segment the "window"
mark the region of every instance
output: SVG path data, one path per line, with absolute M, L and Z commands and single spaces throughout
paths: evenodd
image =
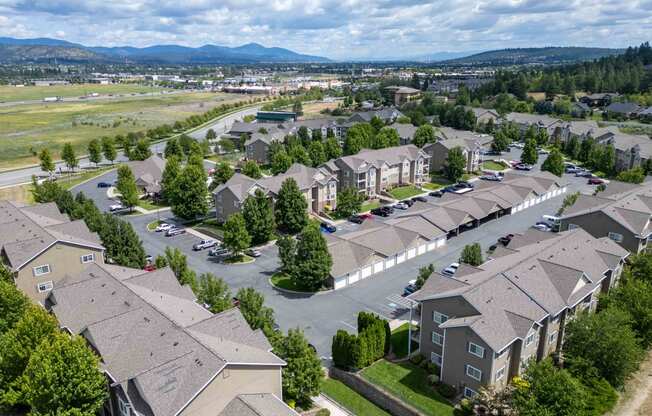
M 46 281 L 48 282 L 43 282 L 38 284 L 38 292 L 41 293 L 50 291 L 53 287 L 53 282 L 51 281 Z
M 465 387 L 464 390 L 464 397 L 468 398 L 472 398 L 473 397 L 477 394 L 474 390 L 467 387 Z
M 33 268 L 34 277 L 35 276 L 39 276 L 44 275 L 50 273 L 50 268 L 49 264 L 48 264 L 36 267 Z
M 431 352 L 431 362 L 441 367 L 442 363 L 442 356 L 434 352 Z
M 623 240 L 623 235 L 618 233 L 610 232 L 609 231 L 608 236 L 609 238 L 616 242 L 622 242 Z
M 505 366 L 504 366 L 497 370 L 495 377 L 496 382 L 497 381 L 501 380 L 504 376 L 505 372 Z
M 125 402 L 119 396 L 118 398 L 118 404 L 119 412 L 121 416 L 130 416 L 131 414 L 131 408 L 130 404 Z
M 439 324 L 441 324 L 447 321 L 448 320 L 448 316 L 440 313 L 436 311 L 433 311 L 433 321 Z
M 431 338 L 433 343 L 436 345 L 442 346 L 443 344 L 444 337 L 440 334 L 434 331 L 433 330 Z
M 84 263 L 89 263 L 94 261 L 94 255 L 95 254 L 91 253 L 89 254 L 88 254 L 81 256 L 81 262 Z
M 472 342 L 469 342 L 468 348 L 468 352 L 480 358 L 484 358 L 484 354 L 485 350 L 484 348 Z
M 557 332 L 556 331 L 552 333 L 551 333 L 548 338 L 548 342 L 551 344 L 556 341 L 557 336 Z
M 525 346 L 529 346 L 534 341 L 536 334 L 536 333 L 532 332 L 534 333 L 529 334 L 526 339 L 525 344 Z
M 466 367 L 466 375 L 469 377 L 478 381 L 481 381 L 482 374 L 481 370 L 478 369 L 472 366 L 467 364 Z
M 572 230 L 578 228 L 578 225 L 570 223 L 568 225 L 568 230 Z

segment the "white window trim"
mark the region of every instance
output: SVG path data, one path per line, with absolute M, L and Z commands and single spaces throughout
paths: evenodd
M 551 333 L 548 338 L 548 343 L 550 344 L 556 341 L 558 332 L 556 331 L 555 331 Z
M 432 343 L 439 346 L 443 346 L 444 336 L 435 331 L 432 331 L 431 338 Z M 435 339 L 438 339 L 439 341 L 438 343 Z
M 480 358 L 484 358 L 485 351 L 484 347 L 481 346 L 472 342 L 469 342 L 468 347 L 468 352 L 473 355 Z M 476 352 L 472 351 L 472 346 L 481 351 L 480 355 Z
M 42 293 L 51 291 L 53 288 L 53 282 L 51 281 L 47 281 L 45 282 L 41 282 L 37 284 L 37 289 L 39 293 Z M 47 286 L 43 289 L 41 289 L 41 288 L 42 285 Z
M 504 366 L 500 368 L 496 371 L 495 381 L 499 381 L 500 380 L 504 377 L 505 371 L 505 366 Z
M 51 273 L 51 269 L 49 264 L 45 264 L 43 265 L 37 266 L 33 268 L 33 272 L 34 276 L 40 276 L 45 275 Z M 42 268 L 46 267 L 47 267 L 47 271 L 45 272 L 38 272 L 37 270 Z
M 465 370 L 465 374 L 469 377 L 477 381 L 481 381 L 482 377 L 482 371 L 468 364 L 466 364 Z M 476 377 L 473 372 L 474 371 L 480 374 Z M 474 370 L 470 372 L 469 370 Z
M 474 397 L 477 393 L 476 391 L 468 387 L 465 387 L 464 390 L 464 397 L 469 398 L 470 398 Z
M 438 324 L 442 324 L 448 320 L 448 316 L 444 314 L 440 313 L 436 311 L 433 311 L 433 321 Z
M 94 262 L 95 259 L 94 254 L 95 253 L 91 253 L 83 255 L 79 258 L 81 258 L 81 262 L 84 264 Z M 84 260 L 88 257 L 90 257 L 90 260 Z
M 528 334 L 525 341 L 525 345 L 526 347 L 530 345 L 534 342 L 536 335 L 536 333 L 531 333 L 529 334 Z
M 431 363 L 433 363 L 441 367 L 443 361 L 441 355 L 434 352 L 431 352 Z

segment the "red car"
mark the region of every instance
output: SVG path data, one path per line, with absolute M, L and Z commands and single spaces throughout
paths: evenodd
M 588 180 L 588 184 L 593 185 L 598 185 L 606 183 L 603 180 L 599 178 L 591 178 L 589 179 Z
M 156 270 L 156 266 L 153 264 L 147 264 L 144 268 L 145 271 L 150 272 Z

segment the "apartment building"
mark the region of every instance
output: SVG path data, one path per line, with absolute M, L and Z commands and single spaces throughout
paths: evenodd
M 437 133 L 438 141 L 426 144 L 423 150 L 429 154 L 431 158 L 430 163 L 430 172 L 440 172 L 444 167 L 450 151 L 454 148 L 459 147 L 466 159 L 466 172 L 475 172 L 480 170 L 482 151 L 488 149 L 493 141 L 493 136 L 485 134 L 480 134 L 468 131 L 454 129 L 447 127 L 440 127 Z
M 429 180 L 429 155 L 421 149 L 414 145 L 400 146 L 374 150 L 365 149 L 354 155 L 346 156 L 329 161 L 320 167 L 338 177 L 338 189 L 355 188 L 369 197 L 373 197 L 390 188 L 396 186 L 411 184 L 419 184 Z
M 571 206 L 565 209 L 561 218 L 561 226 L 563 230 L 572 229 L 580 227 L 596 238 L 607 237 L 631 252 L 638 253 L 646 248 L 652 236 L 652 225 L 650 221 L 652 217 L 652 182 L 648 181 L 641 184 L 633 184 L 613 181 L 607 184 L 606 190 L 595 195 L 588 195 L 580 194 L 576 202 Z
M 272 353 L 272 347 L 260 329 L 252 331 L 237 307 L 214 315 L 198 303 L 191 289 L 180 285 L 171 269 L 165 268 L 151 272 L 104 264 L 93 264 L 78 273 L 72 273 L 50 293 L 45 305 L 57 318 L 62 328 L 70 333 L 82 336 L 101 358 L 102 368 L 107 378 L 108 398 L 101 412 L 102 416 L 133 416 L 140 415 L 163 416 L 189 415 L 198 416 L 240 416 L 259 415 L 298 416 L 295 412 L 282 402 L 282 368 L 286 363 Z
M 524 113 L 517 113 L 514 112 L 506 114 L 501 122 L 510 122 L 515 124 L 520 130 L 523 135 L 530 126 L 534 126 L 537 130 L 541 129 L 545 129 L 549 136 L 553 136 L 557 128 L 563 126 L 564 122 L 563 120 L 544 115 Z
M 520 375 L 531 360 L 540 360 L 560 350 L 563 342 L 565 325 L 581 310 L 595 311 L 598 294 L 606 292 L 617 283 L 628 252 L 606 237 L 597 239 L 581 229 L 559 233 L 548 233 L 532 230 L 514 237 L 507 247 L 498 247 L 488 261 L 478 267 L 462 265 L 453 277 L 446 277 L 436 272 L 431 275 L 421 290 L 409 296 L 420 304 L 420 329 L 414 337 L 419 343 L 419 351 L 439 367 L 441 380 L 453 386 L 465 397 L 473 397 L 482 386 L 493 386 L 501 390 L 513 377 Z
M 246 140 L 244 144 L 247 160 L 253 160 L 260 164 L 265 165 L 269 164 L 271 162 L 269 158 L 270 146 L 275 142 L 282 143 L 286 134 L 284 131 L 274 131 L 270 133 L 264 133 L 256 132 L 251 134 L 250 138 Z
M 253 179 L 241 174 L 237 173 L 225 183 L 217 187 L 213 192 L 216 210 L 216 216 L 219 221 L 226 221 L 230 215 L 241 211 L 243 205 L 248 196 L 253 195 L 257 189 L 260 189 L 272 199 L 275 199 L 283 183 L 290 178 L 294 179 L 307 201 L 309 212 L 319 213 L 327 209 L 332 210 L 336 208 L 337 198 L 337 177 L 325 169 L 308 167 L 295 163 L 284 174 L 258 179 Z
M 126 162 L 127 165 L 131 170 L 134 176 L 136 185 L 140 193 L 143 194 L 153 195 L 158 194 L 161 190 L 162 175 L 166 165 L 166 160 L 157 155 L 153 155 L 146 159 L 141 161 L 130 161 Z
M 80 272 L 92 263 L 104 264 L 104 249 L 97 235 L 91 232 L 82 220 L 71 221 L 66 215 L 61 214 L 55 203 L 50 203 L 28 206 L 8 201 L 0 201 L 0 249 L 3 262 L 13 275 L 16 286 L 35 302 L 43 303 L 49 292 L 58 285 L 68 275 Z

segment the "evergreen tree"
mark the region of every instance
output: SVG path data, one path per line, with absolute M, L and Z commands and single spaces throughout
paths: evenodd
M 102 137 L 102 150 L 104 158 L 109 161 L 110 161 L 112 165 L 114 161 L 117 157 L 117 150 L 115 145 L 115 141 L 110 137 Z
M 180 161 L 178 156 L 173 155 L 168 158 L 167 159 L 165 167 L 162 173 L 161 186 L 161 192 L 162 196 L 166 201 L 171 202 L 174 198 L 173 196 L 176 189 L 175 186 L 175 182 L 179 176 L 181 170 L 181 166 Z
M 521 162 L 530 165 L 535 165 L 538 160 L 538 154 L 537 147 L 535 139 L 530 138 L 526 140 L 521 156 Z
M 78 165 L 78 162 L 75 151 L 70 142 L 65 142 L 62 152 L 62 158 L 66 165 L 69 171 L 73 171 Z
M 334 136 L 327 138 L 324 147 L 327 159 L 328 160 L 336 159 L 342 156 L 342 149 L 337 140 Z
M 322 142 L 323 138 L 323 137 L 321 129 L 317 128 L 317 129 L 312 130 L 311 137 L 312 141 Z
M 253 245 L 259 245 L 267 242 L 273 237 L 275 229 L 275 222 L 272 204 L 266 194 L 260 189 L 256 189 L 254 195 L 248 196 L 243 205 L 242 214 L 246 224 L 246 228 L 251 237 L 251 241 Z
M 216 278 L 212 273 L 205 273 L 200 276 L 199 281 L 199 287 L 197 295 L 198 302 L 209 306 L 209 310 L 213 313 L 216 314 L 231 308 L 233 306 L 232 301 L 232 296 L 228 286 L 222 278 Z
M 126 207 L 131 208 L 137 205 L 139 200 L 138 190 L 136 185 L 134 176 L 130 168 L 126 165 L 121 165 L 118 169 L 117 175 L 118 177 L 116 187 L 121 194 L 120 198 L 122 202 Z
M 461 254 L 460 262 L 468 264 L 472 266 L 480 266 L 483 262 L 482 250 L 479 243 L 474 243 L 465 246 Z
M 242 214 L 237 213 L 228 217 L 223 227 L 224 232 L 223 241 L 224 246 L 231 251 L 233 257 L 237 258 L 241 256 L 243 251 L 249 247 L 251 243 L 251 237 L 247 229 L 247 225 Z
M 573 135 L 566 143 L 564 151 L 567 156 L 573 160 L 577 160 L 579 158 L 580 148 L 580 144 L 578 139 L 577 136 Z
M 291 276 L 293 272 L 295 264 L 296 252 L 296 240 L 292 236 L 286 235 L 281 235 L 277 240 L 276 244 L 278 248 L 280 263 L 281 261 L 281 270 L 282 272 Z
M 460 180 L 466 169 L 466 158 L 463 153 L 462 149 L 459 146 L 449 150 L 444 166 L 444 173 L 447 178 L 448 179 L 453 182 L 456 182 Z
M 203 168 L 198 167 L 194 164 L 188 164 L 174 182 L 173 187 L 174 190 L 171 196 L 171 203 L 172 211 L 174 215 L 187 220 L 203 216 L 208 212 L 208 191 L 206 181 L 206 174 Z
M 352 187 L 348 187 L 343 189 L 337 193 L 337 206 L 336 210 L 338 217 L 345 218 L 350 216 L 360 211 L 361 206 L 364 201 L 364 197 L 356 188 Z
M 425 124 L 416 129 L 412 142 L 415 146 L 422 147 L 428 143 L 435 143 L 436 139 L 434 128 L 430 124 Z
M 555 148 L 548 156 L 542 165 L 541 170 L 550 172 L 559 177 L 563 176 L 564 170 L 564 160 L 562 155 L 560 151 Z
M 301 329 L 289 329 L 287 336 L 283 340 L 280 346 L 275 351 L 287 364 L 283 369 L 282 385 L 283 389 L 283 396 L 285 400 L 293 400 L 302 405 L 310 403 L 312 397 L 319 394 L 323 375 L 321 363 L 315 352 L 309 345 Z
M 274 210 L 276 218 L 276 223 L 280 231 L 292 234 L 299 232 L 305 227 L 308 222 L 307 209 L 308 209 L 307 202 L 297 185 L 296 181 L 292 178 L 288 178 L 283 183 L 279 191 Z
M 214 190 L 218 186 L 227 182 L 234 174 L 234 170 L 229 163 L 225 162 L 221 162 L 215 169 L 213 175 L 213 181 L 211 182 L 209 190 Z
M 312 163 L 312 167 L 316 167 L 326 162 L 326 156 L 323 144 L 319 141 L 313 141 L 309 144 L 308 151 L 309 157 Z
M 318 227 L 310 223 L 303 231 L 297 245 L 297 251 L 295 265 L 293 269 L 292 280 L 297 286 L 317 290 L 329 276 L 332 263 L 332 259 L 328 250 L 326 242 Z
M 311 136 L 309 131 L 307 127 L 306 126 L 302 126 L 298 129 L 297 134 L 297 136 L 303 146 L 308 146 L 311 140 Z
M 102 149 L 99 140 L 93 138 L 88 145 L 88 149 L 89 161 L 93 163 L 97 166 L 101 162 L 102 158 Z
M 615 164 L 616 158 L 614 146 L 608 143 L 603 149 L 600 162 L 600 170 L 606 174 L 611 175 L 615 170 Z
M 253 179 L 258 179 L 262 178 L 262 173 L 258 164 L 255 160 L 247 160 L 242 167 L 241 173 Z
M 589 161 L 590 154 L 591 154 L 595 146 L 595 142 L 593 138 L 588 137 L 581 143 L 577 158 L 580 161 L 585 163 Z
M 52 159 L 52 156 L 47 148 L 43 148 L 39 154 L 39 157 L 41 170 L 48 173 L 50 176 L 55 169 L 55 165 Z

